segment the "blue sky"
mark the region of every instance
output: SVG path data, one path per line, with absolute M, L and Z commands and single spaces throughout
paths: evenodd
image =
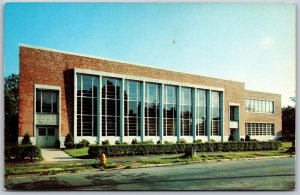
M 296 27 L 295 14 L 295 6 L 291 4 L 240 4 L 168 3 L 137 4 L 133 3 L 7 3 L 4 8 L 4 54 L 5 76 L 19 71 L 18 47 L 20 43 L 102 57 L 163 68 L 206 76 L 214 77 L 245 82 L 246 89 L 282 94 L 282 105 L 293 105 L 288 97 L 295 96 L 296 73 L 295 68 L 295 49 L 296 45 L 295 34 Z

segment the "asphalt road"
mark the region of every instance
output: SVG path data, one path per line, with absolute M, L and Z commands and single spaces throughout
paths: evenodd
M 251 160 L 230 161 L 171 166 L 163 167 L 115 170 L 107 170 L 103 171 L 97 170 L 92 170 L 76 173 L 61 174 L 52 176 L 37 176 L 18 178 L 5 179 L 5 188 L 8 190 L 103 190 L 107 191 L 116 190 L 147 190 L 151 191 L 162 190 L 293 190 L 295 187 L 295 158 L 280 158 L 278 159 Z

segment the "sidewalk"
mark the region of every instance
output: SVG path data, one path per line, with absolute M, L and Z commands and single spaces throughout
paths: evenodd
M 78 160 L 76 161 L 80 160 L 75 158 L 74 158 L 70 156 L 63 151 L 59 149 L 50 148 L 42 148 L 41 150 L 42 156 L 45 162 L 51 162 L 68 161 Z

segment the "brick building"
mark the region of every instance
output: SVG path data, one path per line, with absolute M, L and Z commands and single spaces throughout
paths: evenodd
M 43 147 L 51 147 L 55 145 L 56 140 L 60 140 L 62 148 L 65 137 L 69 132 L 73 135 L 76 142 L 86 139 L 93 143 L 109 140 L 112 145 L 116 140 L 129 143 L 135 138 L 139 141 L 152 140 L 155 144 L 158 140 L 175 142 L 180 139 L 184 139 L 188 142 L 200 139 L 205 142 L 212 139 L 216 141 L 227 141 L 231 133 L 236 141 L 248 134 L 252 139 L 263 140 L 275 140 L 281 135 L 281 95 L 246 90 L 244 83 L 189 74 L 110 60 L 31 46 L 21 45 L 20 50 L 19 117 L 19 141 L 27 132 L 34 143 Z

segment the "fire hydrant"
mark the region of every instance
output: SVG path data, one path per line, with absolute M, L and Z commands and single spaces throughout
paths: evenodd
M 106 164 L 107 160 L 106 156 L 103 152 L 99 157 L 100 165 L 103 166 Z

